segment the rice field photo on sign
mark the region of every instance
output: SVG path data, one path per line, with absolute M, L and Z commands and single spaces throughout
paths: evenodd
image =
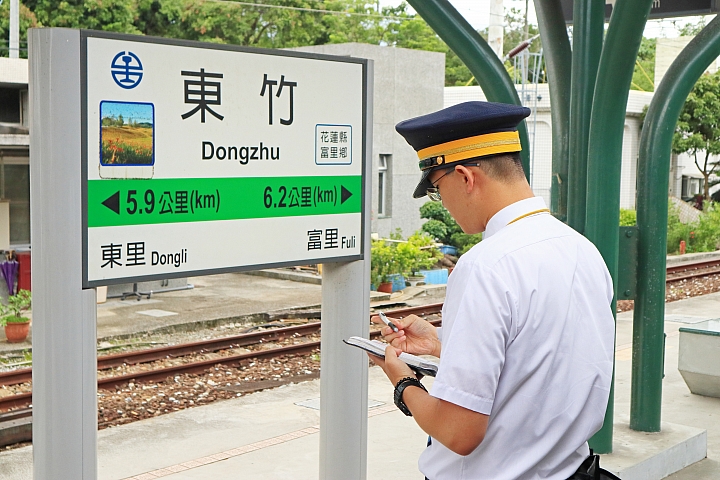
M 154 162 L 154 104 L 146 103 L 103 101 L 100 104 L 101 129 L 100 136 L 101 147 L 100 156 L 100 165 L 105 167 L 122 166 L 152 166 Z

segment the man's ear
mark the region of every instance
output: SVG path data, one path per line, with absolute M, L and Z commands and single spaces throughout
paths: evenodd
M 462 165 L 455 166 L 456 173 L 462 176 L 466 189 L 466 193 L 470 193 L 474 188 L 478 180 L 476 176 L 474 171 Z

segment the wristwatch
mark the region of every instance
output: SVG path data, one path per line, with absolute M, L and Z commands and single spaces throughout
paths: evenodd
M 396 385 L 394 391 L 394 402 L 397 407 L 407 416 L 412 416 L 412 414 L 403 400 L 403 393 L 406 387 L 411 386 L 415 386 L 420 388 L 427 392 L 426 388 L 423 385 L 417 378 L 411 377 L 405 377 L 400 380 Z

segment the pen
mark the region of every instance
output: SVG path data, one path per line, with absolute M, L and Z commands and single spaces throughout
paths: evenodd
M 395 332 L 399 331 L 397 327 L 387 318 L 383 312 L 379 312 L 379 315 L 382 321 L 388 326 Z

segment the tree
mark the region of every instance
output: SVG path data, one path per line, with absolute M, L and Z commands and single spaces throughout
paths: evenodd
M 27 58 L 27 51 L 21 51 L 26 47 L 27 31 L 30 28 L 34 28 L 39 26 L 36 16 L 29 8 L 20 2 L 20 22 L 21 54 L 21 58 Z M 9 33 L 10 1 L 0 2 L 0 37 L 4 40 L 2 43 L 4 48 L 0 48 L 3 56 L 8 55 L 8 45 Z
M 720 72 L 712 74 L 707 74 L 702 75 L 687 98 L 680 115 L 673 138 L 672 152 L 677 154 L 686 153 L 690 154 L 694 159 L 695 164 L 704 177 L 704 199 L 709 200 L 710 177 L 714 174 L 718 167 L 718 161 L 711 161 L 710 156 L 720 154 Z
M 642 91 L 651 92 L 655 90 L 654 79 L 654 75 L 657 39 L 643 38 L 637 56 L 635 68 L 631 85 L 631 89 Z
M 332 43 L 357 42 L 446 53 L 446 85 L 478 85 L 470 71 L 426 23 L 420 16 L 408 14 L 408 5 L 404 2 L 395 7 L 384 7 L 379 12 L 376 1 L 356 0 L 266 0 L 249 5 L 230 1 L 220 2 L 205 0 L 26 0 L 21 7 L 21 40 L 25 42 L 27 27 L 59 27 L 91 29 L 266 48 L 285 48 Z M 524 20 L 518 10 L 510 10 L 507 19 L 505 46 L 506 53 L 524 39 Z M 0 28 L 6 39 L 8 35 L 9 2 L 1 2 L 0 7 Z M 540 45 L 539 39 L 531 47 L 532 51 L 539 51 Z M 531 25 L 529 30 L 530 37 L 537 32 L 537 26 Z

